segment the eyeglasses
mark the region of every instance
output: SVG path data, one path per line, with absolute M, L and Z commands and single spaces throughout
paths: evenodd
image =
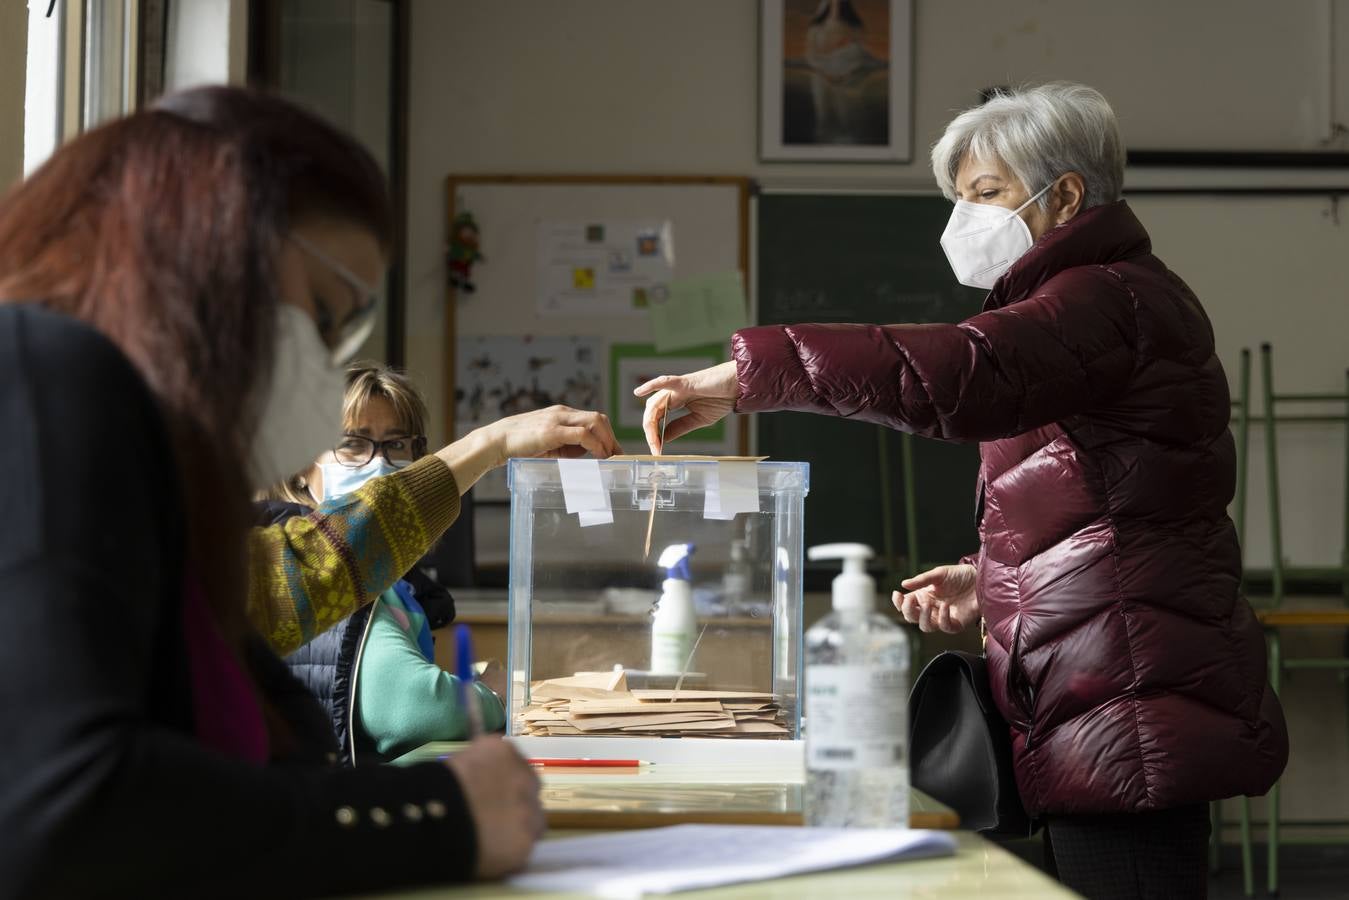
M 296 245 L 328 269 L 351 288 L 357 297 L 352 311 L 341 324 L 334 322 L 331 309 L 321 297 L 315 295 L 316 323 L 319 331 L 331 348 L 331 360 L 334 366 L 343 366 L 354 358 L 373 330 L 375 323 L 378 289 L 363 281 L 346 267 L 303 237 L 292 233 L 289 237 Z
M 376 453 L 380 453 L 389 464 L 395 466 L 412 462 L 426 454 L 427 438 L 421 435 L 400 436 L 377 441 L 361 435 L 345 434 L 333 450 L 336 461 L 345 467 L 358 468 L 367 464 L 373 459 Z

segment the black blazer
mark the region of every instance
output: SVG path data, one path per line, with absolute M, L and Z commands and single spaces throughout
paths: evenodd
M 476 858 L 476 835 L 459 784 L 442 765 L 340 769 L 317 765 L 258 766 L 220 755 L 196 743 L 181 620 L 182 518 L 172 454 L 153 398 L 126 358 L 103 335 L 74 320 L 27 304 L 0 303 L 0 658 L 0 897 L 159 896 L 310 896 L 468 878 Z

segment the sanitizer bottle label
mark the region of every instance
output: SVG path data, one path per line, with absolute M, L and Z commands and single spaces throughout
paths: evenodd
M 806 698 L 806 767 L 813 770 L 845 770 L 905 765 L 904 747 L 907 728 L 907 678 L 903 668 L 880 668 L 858 665 L 820 665 L 807 667 L 805 678 Z

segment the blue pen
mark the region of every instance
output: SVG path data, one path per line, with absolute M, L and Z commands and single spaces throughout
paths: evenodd
M 475 679 L 473 667 L 473 655 L 470 631 L 466 624 L 458 624 L 455 630 L 457 676 L 459 680 L 459 697 L 467 718 L 468 726 L 467 738 L 471 740 L 484 732 L 481 711 L 476 699 L 476 693 L 471 688 Z

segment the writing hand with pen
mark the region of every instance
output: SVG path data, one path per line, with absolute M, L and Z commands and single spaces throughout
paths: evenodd
M 475 826 L 478 852 L 476 874 L 479 879 L 496 879 L 522 868 L 528 860 L 534 844 L 546 830 L 546 823 L 539 794 L 540 782 L 532 767 L 512 746 L 496 736 L 484 736 L 478 701 L 471 689 L 476 678 L 473 663 L 474 657 L 469 628 L 459 623 L 454 632 L 457 676 L 459 680 L 460 700 L 468 717 L 471 742 L 467 748 L 448 757 L 446 763 L 458 780 Z
M 536 842 L 547 828 L 539 794 L 540 781 L 533 768 L 511 745 L 497 735 L 476 737 L 467 748 L 452 755 L 445 762 L 457 779 L 472 818 L 477 836 L 476 877 L 483 880 L 497 879 L 524 867 Z

